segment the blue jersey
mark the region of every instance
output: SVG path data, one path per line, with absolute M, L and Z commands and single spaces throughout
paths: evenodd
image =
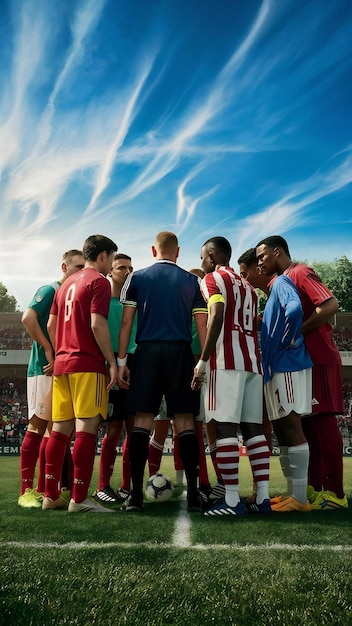
M 147 341 L 183 341 L 191 344 L 192 340 L 191 326 L 192 322 L 192 314 L 201 311 L 206 313 L 206 305 L 201 294 L 197 276 L 181 268 L 171 261 L 158 261 L 154 264 L 144 269 L 136 271 L 127 278 L 122 290 L 121 297 L 125 306 L 136 306 L 138 317 L 136 339 L 137 344 Z
M 271 379 L 277 372 L 288 372 L 299 371 L 312 367 L 312 361 L 305 347 L 304 338 L 301 330 L 303 319 L 303 312 L 300 298 L 294 283 L 285 275 L 280 275 L 272 282 L 262 321 L 261 332 L 261 341 L 262 361 L 264 373 L 264 383 Z

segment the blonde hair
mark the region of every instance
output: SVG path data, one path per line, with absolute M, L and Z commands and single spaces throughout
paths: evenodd
M 177 237 L 174 233 L 167 231 L 162 231 L 156 235 L 155 242 L 155 247 L 159 252 L 164 253 L 173 253 L 177 251 L 178 247 L 178 241 Z

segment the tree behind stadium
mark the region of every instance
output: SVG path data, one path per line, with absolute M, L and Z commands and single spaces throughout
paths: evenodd
M 0 312 L 11 313 L 20 311 L 17 301 L 15 297 L 8 294 L 8 291 L 4 284 L 0 282 Z

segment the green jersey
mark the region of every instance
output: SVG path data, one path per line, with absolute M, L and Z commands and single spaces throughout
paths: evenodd
M 118 297 L 112 297 L 110 303 L 108 318 L 108 325 L 113 349 L 114 353 L 118 353 L 118 339 L 121 325 L 123 309 L 123 306 Z M 131 335 L 127 351 L 128 354 L 133 354 L 136 349 L 136 341 L 135 341 L 137 326 L 137 316 L 135 314 L 132 328 Z
M 27 307 L 32 309 L 37 313 L 39 325 L 46 338 L 50 341 L 47 329 L 47 324 L 51 308 L 55 293 L 60 286 L 60 282 L 54 282 L 54 283 L 40 287 Z M 39 375 L 43 375 L 43 367 L 48 364 L 43 347 L 39 345 L 36 341 L 33 341 L 31 349 L 30 358 L 28 366 L 27 376 L 31 377 Z

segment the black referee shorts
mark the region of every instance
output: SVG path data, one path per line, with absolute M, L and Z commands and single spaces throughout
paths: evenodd
M 194 396 L 191 387 L 194 365 L 194 358 L 189 344 L 185 342 L 167 341 L 159 341 L 155 342 L 143 342 L 138 345 L 134 357 L 133 377 L 132 375 L 129 400 L 133 412 L 152 413 L 157 415 L 163 394 L 168 408 L 168 417 L 173 418 L 175 414 L 183 414 L 187 413 L 194 414 Z

